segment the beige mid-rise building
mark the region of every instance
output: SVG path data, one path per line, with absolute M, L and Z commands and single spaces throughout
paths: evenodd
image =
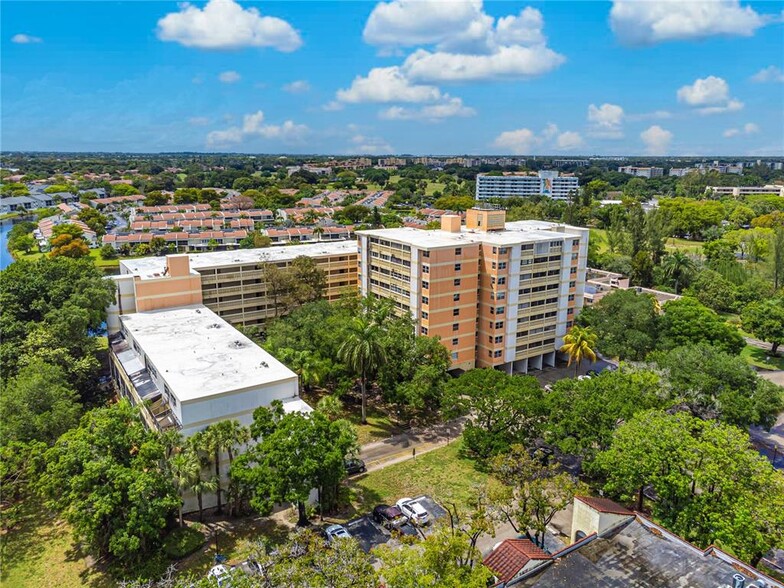
M 494 367 L 510 372 L 523 372 L 555 364 L 557 350 L 562 346 L 564 336 L 582 306 L 587 262 L 588 229 L 541 221 L 505 222 L 504 210 L 472 209 L 466 213 L 466 225 L 462 227 L 459 216 L 444 215 L 441 230 L 425 231 L 414 227 L 359 231 L 359 285 L 362 293 L 392 299 L 398 313 L 409 313 L 415 320 L 419 334 L 439 336 L 452 355 L 452 368 Z
M 118 290 L 117 303 L 109 308 L 107 321 L 110 333 L 119 330 L 119 315 L 202 303 L 230 323 L 245 325 L 261 324 L 281 311 L 269 296 L 269 289 L 264 277 L 264 264 L 274 264 L 280 268 L 288 267 L 297 257 L 304 256 L 313 259 L 318 267 L 325 272 L 326 282 L 324 297 L 328 300 L 336 300 L 346 292 L 357 292 L 357 246 L 355 241 L 345 241 L 194 254 L 182 254 L 124 260 L 120 261 L 120 275 L 114 277 Z

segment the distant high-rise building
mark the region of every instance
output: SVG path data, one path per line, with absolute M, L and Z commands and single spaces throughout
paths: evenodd
M 638 177 L 649 178 L 662 177 L 664 174 L 664 169 L 660 167 L 646 167 L 626 166 L 618 167 L 618 172 L 632 175 Z
M 557 200 L 567 200 L 571 193 L 579 190 L 579 181 L 577 177 L 572 175 L 563 175 L 556 171 L 541 171 L 536 174 L 522 173 L 506 173 L 502 175 L 496 175 L 478 174 L 476 180 L 476 200 L 485 200 L 496 198 L 522 197 L 526 196 L 545 195 Z

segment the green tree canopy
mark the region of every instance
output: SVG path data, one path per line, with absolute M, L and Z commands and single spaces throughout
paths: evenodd
M 479 457 L 486 458 L 506 451 L 515 443 L 525 443 L 535 438 L 540 428 L 544 410 L 543 390 L 532 376 L 511 376 L 494 369 L 474 369 L 452 380 L 447 384 L 442 406 L 447 416 L 467 415 L 468 419 L 464 433 L 464 443 L 469 450 Z
M 660 348 L 667 349 L 690 344 L 707 343 L 715 346 L 722 350 L 732 354 L 738 354 L 745 345 L 745 341 L 736 328 L 728 324 L 712 310 L 704 306 L 694 298 L 685 297 L 680 299 L 667 302 L 664 306 L 664 314 L 659 324 L 660 328 Z
M 704 420 L 682 413 L 672 415 L 655 411 L 644 411 L 619 427 L 608 450 L 598 455 L 595 463 L 598 470 L 606 476 L 605 490 L 628 501 L 635 496 L 641 509 L 644 489 L 649 486 L 658 498 L 652 505 L 653 517 L 674 532 L 704 548 L 715 543 L 753 565 L 773 547 L 784 542 L 784 478 L 752 447 L 747 433 L 730 425 Z
M 73 528 L 76 539 L 88 546 L 97 554 L 113 556 L 124 562 L 138 561 L 157 547 L 171 517 L 178 507 L 179 498 L 170 477 L 163 468 L 165 451 L 158 434 L 147 430 L 139 418 L 138 412 L 124 400 L 110 407 L 96 409 L 86 414 L 77 427 L 66 432 L 45 455 L 46 467 L 40 479 L 40 486 L 49 506 L 58 511 Z
M 771 343 L 773 356 L 777 354 L 778 348 L 784 341 L 784 298 L 774 298 L 749 304 L 744 308 L 741 316 L 744 329 L 750 332 L 756 337 L 766 342 Z
M 641 360 L 657 346 L 658 323 L 660 319 L 655 298 L 647 294 L 638 295 L 634 290 L 616 290 L 605 296 L 596 304 L 583 310 L 576 320 L 578 324 L 591 327 L 598 337 L 598 349 L 603 355 L 622 359 Z

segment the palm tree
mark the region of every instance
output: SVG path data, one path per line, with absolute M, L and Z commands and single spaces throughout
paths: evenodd
M 575 361 L 575 376 L 579 371 L 579 367 L 583 359 L 587 358 L 593 362 L 598 358 L 595 351 L 598 336 L 588 327 L 573 326 L 569 332 L 564 337 L 564 345 L 559 350 L 569 355 L 568 365 Z
M 201 465 L 199 457 L 193 450 L 187 450 L 174 455 L 169 461 L 169 468 L 175 484 L 181 495 L 185 491 L 193 489 L 196 484 L 200 481 Z M 182 495 L 179 507 L 179 523 L 181 527 L 184 526 L 183 517 L 183 502 Z
M 314 227 L 313 232 L 313 233 L 316 237 L 319 242 L 321 241 L 321 236 L 323 235 L 324 231 L 324 227 L 319 225 L 318 225 Z
M 366 402 L 367 380 L 386 360 L 385 350 L 381 342 L 383 331 L 379 323 L 372 319 L 366 313 L 361 316 L 354 317 L 349 326 L 347 334 L 338 350 L 338 356 L 350 370 L 360 377 L 361 391 L 361 423 L 366 425 Z
M 665 256 L 661 264 L 665 277 L 674 282 L 675 294 L 678 294 L 679 286 L 685 283 L 692 274 L 694 270 L 694 263 L 691 258 L 678 250 Z
M 203 479 L 199 476 L 190 487 L 189 490 L 193 492 L 197 495 L 199 514 L 199 521 L 203 523 L 203 494 L 208 493 L 215 492 L 219 485 L 217 479 L 213 477 L 207 479 Z
M 310 386 L 320 384 L 327 370 L 326 362 L 317 357 L 314 353 L 304 350 L 301 351 L 290 348 L 285 348 L 280 350 L 279 355 L 281 360 L 289 367 L 299 375 L 299 392 L 302 396 L 302 391 Z

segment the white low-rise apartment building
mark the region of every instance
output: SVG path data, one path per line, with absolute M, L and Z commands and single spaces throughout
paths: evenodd
M 727 186 L 708 186 L 705 193 L 714 196 L 729 195 L 735 197 L 757 194 L 772 194 L 784 197 L 784 185 L 773 184 L 762 186 L 741 186 L 737 187 Z
M 649 178 L 662 177 L 664 174 L 664 168 L 660 167 L 646 167 L 626 166 L 618 167 L 618 172 L 638 177 Z
M 512 173 L 508 172 L 501 175 L 478 174 L 476 180 L 476 199 L 481 201 L 497 198 L 521 197 L 541 195 L 547 196 L 557 200 L 565 200 L 579 190 L 579 181 L 576 176 L 561 174 L 556 171 L 546 170 L 533 174 L 524 172 Z

